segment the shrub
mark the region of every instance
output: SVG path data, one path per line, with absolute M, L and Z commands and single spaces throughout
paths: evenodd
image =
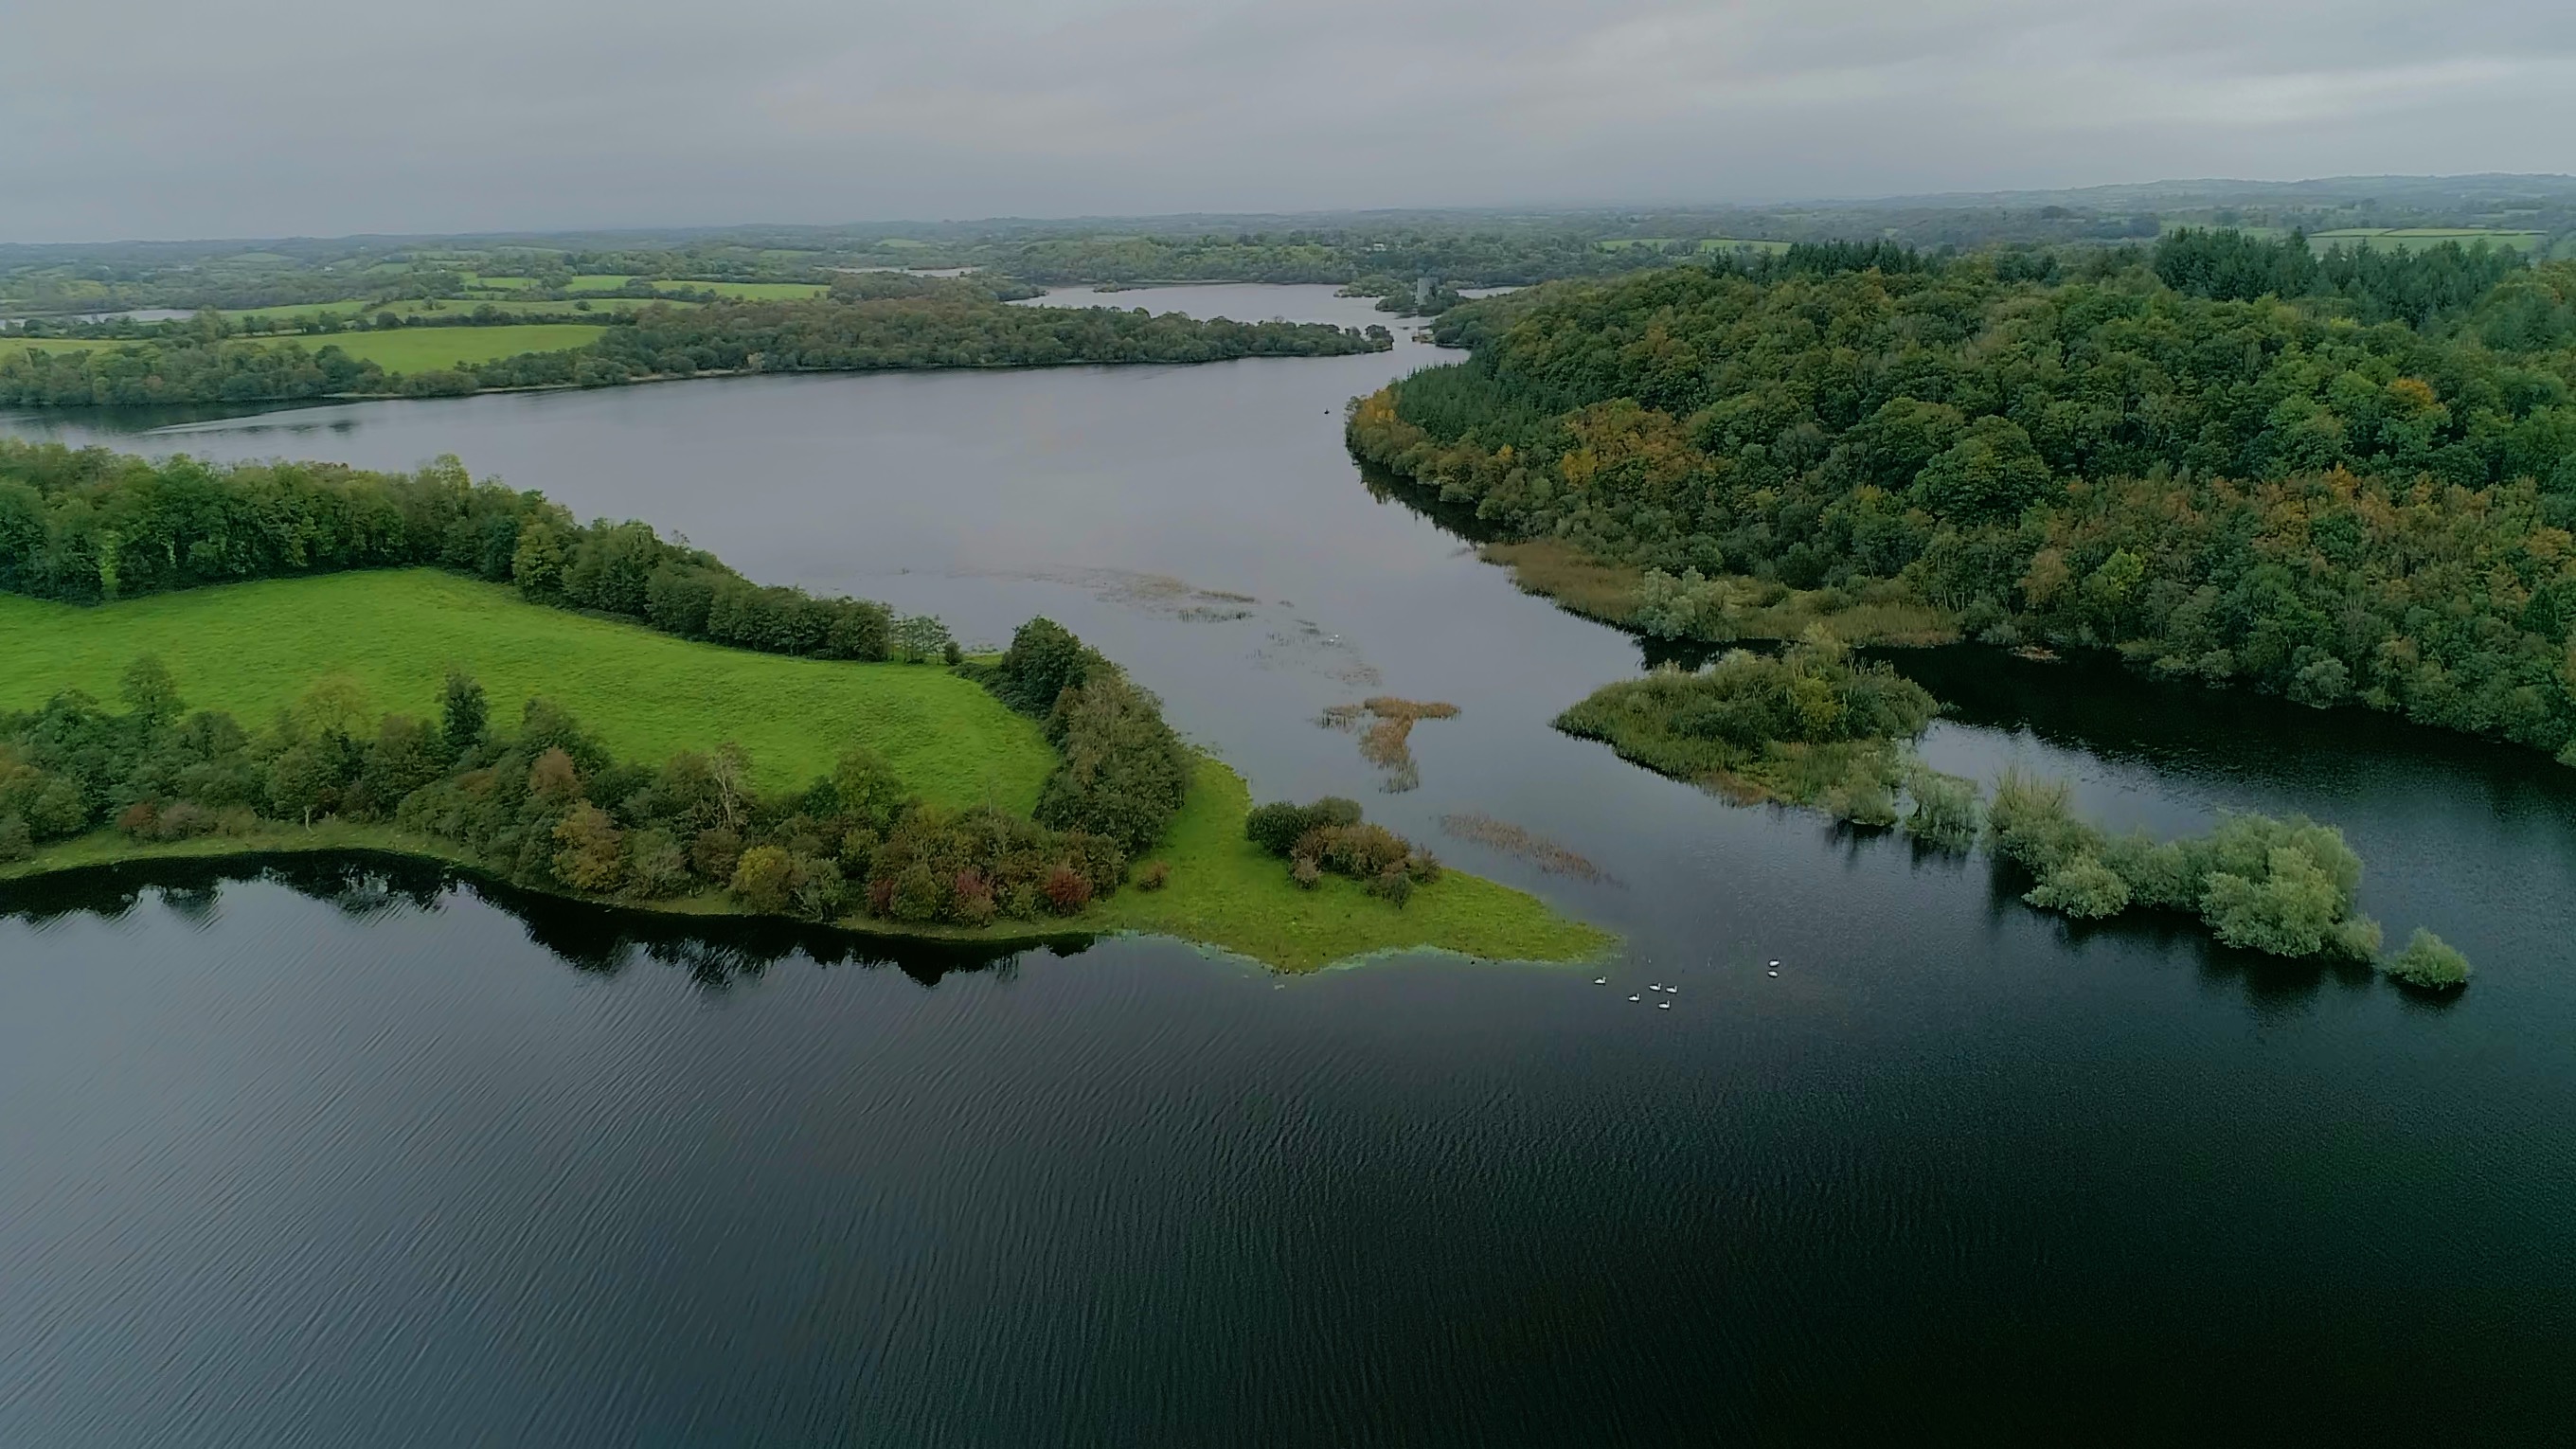
M 2044 877 L 2063 862 L 2081 853 L 2099 857 L 2104 843 L 2100 832 L 2073 816 L 2071 786 L 2067 781 L 2035 779 L 2009 767 L 1998 780 L 1987 814 L 1988 836 L 1996 853 Z
M 1942 773 L 1916 762 L 1908 773 L 1906 789 L 1913 803 L 1902 824 L 1911 837 L 1949 850 L 1964 850 L 1973 844 L 1981 826 L 1982 814 L 1978 787 L 1973 781 Z
M 160 814 L 154 804 L 148 801 L 139 801 L 120 812 L 114 827 L 132 839 L 140 841 L 157 838 Z
M 1899 819 L 1895 794 L 1874 768 L 1864 762 L 1842 784 L 1828 791 L 1824 801 L 1827 812 L 1838 820 L 1857 826 L 1879 829 L 1895 826 Z
M 661 828 L 646 828 L 627 832 L 626 886 L 629 892 L 639 898 L 654 899 L 683 894 L 688 890 L 690 880 L 688 859 L 671 832 Z
M 798 914 L 814 920 L 830 920 L 839 914 L 845 895 L 845 883 L 840 869 L 834 861 L 806 855 L 791 855 L 791 900 Z
M 554 873 L 564 884 L 585 892 L 613 891 L 625 881 L 627 862 L 622 833 L 604 810 L 583 801 L 553 828 L 553 837 L 560 847 L 553 859 Z
M 1049 870 L 1044 879 L 1042 889 L 1053 910 L 1060 915 L 1072 915 L 1081 911 L 1093 897 L 1091 881 L 1070 864 L 1059 864 Z
M 689 850 L 690 863 L 697 873 L 712 881 L 731 882 L 744 847 L 741 835 L 730 826 L 716 825 L 699 831 L 692 840 Z
M 2099 919 L 2117 915 L 2131 903 L 2130 891 L 2122 878 L 2089 852 L 2079 853 L 2059 863 L 2024 899 L 2031 905 L 2083 919 Z
M 1296 842 L 1311 826 L 1304 808 L 1289 802 L 1275 802 L 1254 807 L 1246 816 L 1245 835 L 1250 841 L 1267 853 L 1276 856 L 1287 856 Z
M 2451 989 L 2464 985 L 2473 971 L 2465 955 L 2426 929 L 2417 928 L 2413 933 L 2405 949 L 2385 963 L 2382 969 L 2392 976 L 2411 985 L 2431 989 Z
M 1408 902 L 1415 887 L 1412 878 L 1400 862 L 1388 868 L 1370 880 L 1365 888 L 1370 894 L 1386 900 L 1400 909 Z
M 952 885 L 953 914 L 960 923 L 972 926 L 982 926 L 994 919 L 1000 909 L 992 888 L 981 872 L 970 868 L 958 873 Z
M 2272 849 L 2260 878 L 2220 871 L 2208 876 L 2203 917 L 2222 943 L 2288 957 L 2314 956 L 2326 950 L 2342 906 L 2332 880 L 2304 853 L 2285 847 Z
M 32 834 L 24 818 L 16 815 L 0 816 L 0 863 L 11 863 L 29 858 L 35 849 Z
M 938 878 L 926 864 L 915 863 L 892 879 L 883 913 L 899 921 L 925 923 L 939 919 L 947 907 Z
M 1138 888 L 1145 891 L 1158 891 L 1164 888 L 1168 882 L 1171 871 L 1169 861 L 1156 860 L 1146 864 L 1139 872 L 1136 881 Z
M 796 882 L 795 863 L 786 851 L 776 846 L 760 845 L 742 851 L 731 878 L 730 887 L 737 899 L 752 910 L 766 914 L 781 914 L 789 907 Z
M 1292 881 L 1301 888 L 1312 890 L 1319 885 L 1322 873 L 1318 862 L 1311 858 L 1299 858 L 1292 863 L 1290 874 Z

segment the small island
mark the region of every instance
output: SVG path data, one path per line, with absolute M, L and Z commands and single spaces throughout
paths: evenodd
M 1153 696 L 1061 627 L 1034 619 L 1000 655 L 968 657 L 933 619 L 896 617 L 882 605 L 762 586 L 639 523 L 579 525 L 542 496 L 475 482 L 450 460 L 406 476 L 294 463 L 228 467 L 0 443 L 0 880 L 140 859 L 370 850 L 430 859 L 520 886 L 647 910 L 787 916 L 871 933 L 1009 941 L 1117 931 L 1173 935 L 1292 971 L 1409 948 L 1552 962 L 1597 956 L 1611 939 L 1522 893 L 1457 871 L 1439 872 L 1399 896 L 1360 880 L 1295 881 L 1244 829 L 1252 802 L 1242 778 L 1173 733 Z

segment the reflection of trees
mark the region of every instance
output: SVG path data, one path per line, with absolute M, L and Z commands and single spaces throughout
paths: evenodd
M 823 965 L 892 966 L 927 986 L 950 972 L 1005 967 L 1031 944 L 929 941 L 855 933 L 832 927 L 780 920 L 638 912 L 524 891 L 440 866 L 396 856 L 351 852 L 258 860 L 142 862 L 62 872 L 0 885 L 0 917 L 38 924 L 80 915 L 119 920 L 150 896 L 191 924 L 209 923 L 226 888 L 247 881 L 279 885 L 360 921 L 436 912 L 451 893 L 467 893 L 518 920 L 530 939 L 577 970 L 613 975 L 638 958 L 684 971 L 702 986 L 721 987 L 795 956 Z M 1041 943 L 1063 955 L 1088 947 L 1088 936 L 1065 935 Z

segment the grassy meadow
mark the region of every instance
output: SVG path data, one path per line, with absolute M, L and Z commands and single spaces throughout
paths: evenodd
M 542 694 L 567 708 L 623 757 L 655 765 L 673 753 L 736 739 L 749 751 L 763 784 L 785 788 L 823 774 L 852 745 L 876 749 L 924 797 L 952 805 L 992 802 L 1024 815 L 1055 758 L 1033 722 L 1004 708 L 984 690 L 935 666 L 812 661 L 726 649 L 521 601 L 512 590 L 429 569 L 348 573 L 204 588 L 87 608 L 0 594 L 0 709 L 28 708 L 69 687 L 114 702 L 123 670 L 142 652 L 160 655 L 192 707 L 223 709 L 255 728 L 325 674 L 346 674 L 363 686 L 377 710 L 431 716 L 449 661 L 465 664 L 486 686 L 497 721 L 512 721 L 525 698 Z
M 430 372 L 462 363 L 483 362 L 530 352 L 556 351 L 586 346 L 597 340 L 602 327 L 576 324 L 512 324 L 491 326 L 440 328 L 409 328 L 392 331 L 355 332 L 297 339 L 310 348 L 333 344 L 355 359 L 374 362 L 391 374 Z

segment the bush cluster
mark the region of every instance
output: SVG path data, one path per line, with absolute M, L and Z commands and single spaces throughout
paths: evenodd
M 2024 867 L 2039 879 L 2024 899 L 2035 906 L 2081 919 L 2102 919 L 2140 907 L 2195 914 L 2220 942 L 2288 958 L 2329 957 L 2371 962 L 2381 949 L 2381 926 L 2353 910 L 2363 865 L 2337 830 L 2298 816 L 2283 820 L 2252 813 L 2227 815 L 2208 835 L 2159 842 L 2142 830 L 2114 836 L 2075 816 L 2069 784 L 2008 771 L 1998 783 L 1986 818 L 1990 844 L 1997 854 Z M 2394 973 L 2431 984 L 2449 973 L 2450 948 L 2420 930 L 2408 949 L 2384 967 Z M 2464 959 L 2447 985 L 2466 979 Z
M 1192 754 L 1162 717 L 1156 696 L 1129 681 L 1118 667 L 1053 621 L 1038 617 L 1019 627 L 1007 652 L 991 665 L 969 665 L 964 670 L 1014 710 L 1039 717 L 1062 762 L 1043 783 L 1034 818 L 1051 827 L 1106 837 L 1131 856 L 1140 856 L 1158 840 L 1183 802 L 1193 768 Z
M 1575 736 L 1606 741 L 1624 757 L 1678 779 L 1706 782 L 1748 795 L 1820 803 L 1853 823 L 1880 826 L 1896 824 L 1895 791 L 1901 782 L 1894 743 L 1923 732 L 1940 707 L 1928 692 L 1883 664 L 1858 664 L 1839 641 L 1817 628 L 1800 643 L 1774 656 L 1733 649 L 1701 672 L 1662 669 L 1645 678 L 1607 685 L 1559 716 L 1555 727 Z
M 433 720 L 379 714 L 346 678 L 322 679 L 267 729 L 253 734 L 222 713 L 186 711 L 165 670 L 148 656 L 127 673 L 123 713 L 71 692 L 34 711 L 0 716 L 0 861 L 110 823 L 133 839 L 159 841 L 330 819 L 391 824 L 443 841 L 506 879 L 531 887 L 642 902 L 722 890 L 750 910 L 829 921 L 857 911 L 900 922 L 981 925 L 998 918 L 1075 914 L 1124 880 L 1127 853 L 1100 833 L 1053 829 L 987 808 L 946 812 L 914 799 L 882 759 L 860 750 L 802 790 L 769 794 L 753 787 L 750 761 L 737 745 L 675 756 L 658 770 L 620 761 L 565 712 L 541 699 L 527 701 L 513 733 L 493 729 L 483 691 L 467 676 L 451 676 Z
M 1302 887 L 1313 889 L 1327 872 L 1360 881 L 1370 893 L 1403 907 L 1416 887 L 1436 881 L 1442 868 L 1435 855 L 1383 827 L 1365 822 L 1359 804 L 1341 797 L 1325 797 L 1305 806 L 1280 801 L 1256 807 L 1246 816 L 1245 837 L 1267 853 L 1289 860 L 1292 879 Z

